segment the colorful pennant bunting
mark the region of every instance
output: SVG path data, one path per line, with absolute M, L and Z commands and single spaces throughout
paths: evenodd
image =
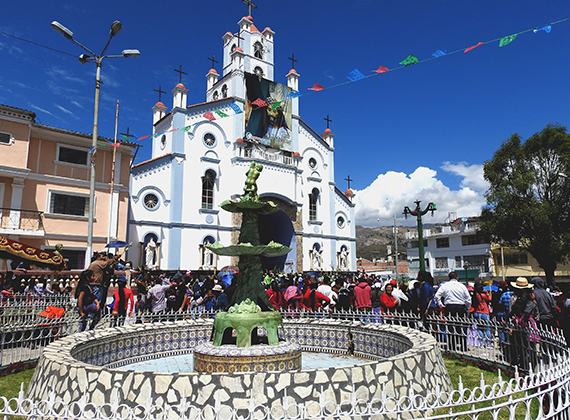
M 547 32 L 545 33 L 550 33 L 552 28 L 552 26 L 550 25 L 546 25 L 546 26 L 539 28 L 534 29 L 533 32 L 536 33 L 542 30 L 543 31 Z
M 447 55 L 447 52 L 444 50 L 438 49 L 431 55 L 437 58 Z
M 506 36 L 502 38 L 501 39 L 499 43 L 499 47 L 502 47 L 509 44 L 513 41 L 514 41 L 517 36 L 517 34 L 513 34 L 513 35 Z
M 96 146 L 92 147 L 89 151 L 89 154 L 92 154 L 98 146 Z
M 119 142 L 115 143 L 112 143 L 112 146 L 115 147 L 120 147 L 121 143 Z
M 465 52 L 463 53 L 466 53 L 482 45 L 484 45 L 483 41 L 476 44 L 476 45 L 469 47 L 463 51 Z
M 136 140 L 138 141 L 151 137 L 151 135 L 146 135 L 144 136 L 143 136 Z
M 217 113 L 215 114 L 218 114 L 221 118 L 228 117 L 228 115 L 223 112 L 219 110 L 214 111 Z
M 251 103 L 257 105 L 259 107 L 265 107 L 269 105 L 265 102 L 265 101 L 260 98 L 259 98 L 254 101 Z
M 187 125 L 189 126 L 185 126 L 182 130 L 182 131 L 187 132 L 191 129 L 192 125 Z
M 317 83 L 314 83 L 313 87 L 307 89 L 310 90 L 317 91 L 321 91 L 325 89 L 323 86 Z
M 209 111 L 207 111 L 207 112 L 203 114 L 203 118 L 204 117 L 210 121 L 214 121 L 215 119 L 214 115 Z
M 121 135 L 127 143 L 128 141 L 129 143 L 129 138 L 125 135 L 121 134 Z
M 407 58 L 399 63 L 400 64 L 405 66 L 409 66 L 418 63 L 419 61 L 414 55 L 410 54 Z
M 230 103 L 230 106 L 234 111 L 236 114 L 244 113 L 243 112 L 237 104 L 233 103 L 231 105 Z
M 271 111 L 275 111 L 275 109 L 279 107 L 279 105 L 284 101 L 280 101 L 276 102 L 272 104 L 271 103 L 270 109 L 271 107 Z
M 300 92 L 292 90 L 287 96 L 288 97 L 295 98 L 297 98 L 303 95 Z
M 390 70 L 386 67 L 381 65 L 377 70 L 371 70 L 379 74 L 384 73 L 389 71 Z
M 366 77 L 357 69 L 352 70 L 347 76 L 348 79 L 354 82 L 362 79 Z

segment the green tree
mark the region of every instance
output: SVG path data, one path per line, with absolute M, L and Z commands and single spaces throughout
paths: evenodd
M 554 287 L 554 273 L 558 263 L 564 262 L 570 252 L 570 162 L 570 136 L 566 131 L 566 127 L 551 124 L 522 143 L 519 134 L 514 134 L 500 146 L 492 158 L 484 163 L 484 176 L 491 186 L 486 194 L 487 204 L 482 213 L 481 231 L 492 241 L 527 251 L 538 261 L 539 265 L 544 271 L 548 284 Z

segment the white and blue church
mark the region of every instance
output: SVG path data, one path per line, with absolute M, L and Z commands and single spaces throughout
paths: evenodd
M 250 16 L 240 19 L 238 33 L 227 32 L 223 37 L 223 69 L 221 77 L 213 67 L 207 74 L 206 102 L 187 105 L 187 90 L 180 82 L 172 91 L 173 99 L 171 111 L 160 100 L 153 108 L 152 158 L 133 167 L 131 173 L 131 195 L 128 241 L 134 243 L 127 256 L 135 266 L 165 270 L 218 270 L 230 265 L 237 265 L 237 257 L 216 256 L 204 246 L 217 242 L 228 245 L 237 243 L 241 221 L 240 215 L 223 211 L 217 206 L 224 200 L 242 195 L 247 172 L 252 162 L 263 164 L 263 170 L 257 182 L 259 198 L 275 202 L 279 209 L 277 213 L 260 217 L 260 233 L 262 244 L 272 240 L 293 248 L 286 256 L 263 260 L 264 269 L 291 272 L 324 271 L 356 271 L 355 210 L 350 189 L 343 193 L 336 187 L 334 169 L 334 135 L 328 127 L 320 136 L 302 120 L 299 112 L 298 73 L 291 68 L 282 85 L 274 80 L 274 33 L 269 27 L 259 32 Z

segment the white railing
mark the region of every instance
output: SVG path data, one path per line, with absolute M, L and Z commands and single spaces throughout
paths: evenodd
M 435 389 L 425 395 L 415 394 L 410 383 L 410 393 L 405 397 L 398 399 L 387 397 L 383 391 L 381 397 L 369 401 L 359 400 L 354 393 L 344 401 L 337 403 L 325 400 L 322 393 L 318 402 L 297 403 L 286 395 L 280 401 L 269 406 L 255 405 L 253 400 L 241 406 L 229 404 L 201 407 L 190 404 L 185 398 L 175 404 L 160 404 L 149 399 L 146 404 L 133 406 L 121 393 L 120 385 L 109 391 L 115 395 L 113 404 L 95 406 L 81 399 L 70 404 L 63 404 L 57 395 L 51 395 L 46 401 L 32 401 L 26 398 L 22 389 L 18 397 L 9 401 L 0 397 L 0 415 L 17 415 L 25 418 L 90 419 L 162 419 L 372 419 L 397 419 L 412 418 L 437 419 L 479 419 L 482 414 L 493 419 L 570 419 L 570 359 L 566 343 L 559 330 L 539 329 L 530 331 L 492 321 L 483 322 L 469 318 L 448 318 L 434 316 L 423 319 L 416 315 L 397 313 L 389 317 L 368 312 L 307 312 L 290 310 L 282 312 L 285 322 L 290 318 L 334 318 L 366 322 L 380 322 L 397 324 L 419 329 L 432 334 L 442 350 L 462 356 L 511 368 L 512 378 L 505 378 L 505 373 L 498 369 L 498 381 L 486 384 L 482 374 L 479 386 L 471 389 L 464 386 L 460 376 L 458 388 L 448 393 Z M 35 357 L 39 357 L 39 350 L 59 336 L 71 334 L 77 331 L 78 316 L 72 310 L 60 319 L 46 321 L 41 327 L 48 332 L 45 336 L 27 336 L 25 332 L 39 327 L 28 322 L 2 326 L 2 336 L 21 334 L 18 339 L 1 341 L 7 345 L 1 348 L 2 359 L 19 348 L 26 348 L 28 352 L 36 350 Z M 215 312 L 188 311 L 161 315 L 144 313 L 126 320 L 127 323 L 161 321 L 215 316 Z M 96 328 L 107 328 L 115 320 L 108 315 L 103 318 Z M 23 351 L 15 361 L 21 361 L 28 357 Z M 533 338 L 517 342 L 517 338 Z

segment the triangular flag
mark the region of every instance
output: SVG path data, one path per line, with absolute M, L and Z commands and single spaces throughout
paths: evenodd
M 129 138 L 125 135 L 121 134 L 121 135 L 127 143 L 128 141 L 129 143 Z
M 204 117 L 210 121 L 214 121 L 215 119 L 214 115 L 209 111 L 207 111 L 207 112 L 203 114 L 203 118 Z
M 379 74 L 384 73 L 389 71 L 389 69 L 384 66 L 381 65 L 377 70 L 371 70 L 374 71 Z
M 352 70 L 347 76 L 348 79 L 354 82 L 362 79 L 366 77 L 357 69 Z
M 447 52 L 444 50 L 438 49 L 431 55 L 437 58 L 442 56 L 447 55 Z
M 233 103 L 229 105 L 234 111 L 237 114 L 243 113 L 242 109 L 237 105 L 238 104 Z
M 270 107 L 271 107 L 271 111 L 275 111 L 275 109 L 284 101 L 277 101 L 279 102 L 272 103 Z
M 100 146 L 106 146 L 106 144 L 102 143 L 97 143 L 99 147 Z
M 185 126 L 182 130 L 185 132 L 187 132 L 191 129 L 192 125 L 187 125 L 189 126 Z
M 297 91 L 293 91 L 293 89 L 287 96 L 287 97 L 296 98 L 301 96 L 303 95 L 299 92 Z
M 308 88 L 308 90 L 319 91 L 321 91 L 325 89 L 323 86 L 315 82 L 312 88 Z
M 251 103 L 257 105 L 259 107 L 264 107 L 269 105 L 265 102 L 265 101 L 260 98 L 259 98 L 254 101 Z
M 168 131 L 170 132 L 174 132 L 179 130 L 179 128 L 174 128 L 170 130 Z
M 484 45 L 483 41 L 476 44 L 476 45 L 469 47 L 468 48 L 464 50 L 464 53 L 468 52 L 482 45 Z
M 91 154 L 92 154 L 98 146 L 95 146 L 93 147 L 89 150 L 90 155 Z
M 118 147 L 122 144 L 119 142 L 115 143 L 112 143 L 113 147 Z
M 221 118 L 228 117 L 228 115 L 223 112 L 219 110 L 214 111 L 217 113 L 215 114 L 218 114 Z
M 143 136 L 136 140 L 138 141 L 151 137 L 151 135 L 146 135 L 144 136 Z
M 410 54 L 406 59 L 399 63 L 400 64 L 405 66 L 409 66 L 415 64 L 419 61 L 414 55 Z
M 536 33 L 542 30 L 543 31 L 547 32 L 545 33 L 550 33 L 552 28 L 551 24 L 543 27 L 534 29 L 533 32 Z
M 517 34 L 512 34 L 514 35 L 511 35 L 501 38 L 499 45 L 499 47 L 501 47 L 509 44 L 513 41 L 514 41 L 517 36 Z

